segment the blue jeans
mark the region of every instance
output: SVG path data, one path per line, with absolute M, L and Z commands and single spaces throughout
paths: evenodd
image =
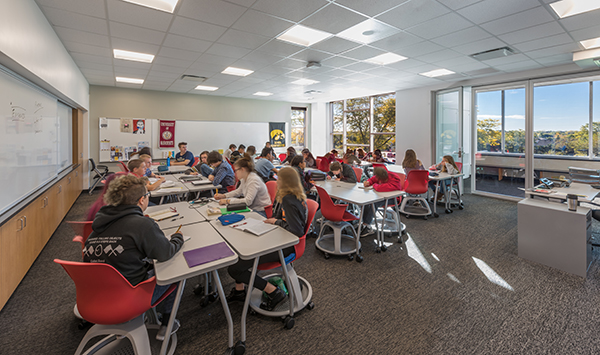
M 264 210 L 262 211 L 253 211 L 259 214 L 265 218 L 267 218 L 266 212 Z
M 363 223 L 368 224 L 368 225 L 372 223 L 374 216 L 373 207 L 370 205 L 366 205 L 364 206 L 363 215 Z M 381 202 L 374 203 L 375 209 L 385 206 L 385 201 L 379 201 Z M 394 199 L 388 199 L 388 206 L 395 206 L 395 204 Z
M 175 290 L 169 295 L 160 303 L 163 308 L 163 313 L 170 314 L 172 310 L 177 290 Z M 172 285 L 160 285 L 156 284 L 152 295 L 151 304 L 154 304 L 168 289 Z M 148 271 L 148 278 L 154 277 L 154 269 Z
M 442 184 L 441 182 L 439 188 L 439 193 L 444 193 L 446 189 L 446 186 L 449 186 L 451 182 L 451 179 L 445 179 L 447 180 L 442 180 Z M 429 181 L 429 186 L 435 194 L 436 189 L 436 185 L 437 181 Z

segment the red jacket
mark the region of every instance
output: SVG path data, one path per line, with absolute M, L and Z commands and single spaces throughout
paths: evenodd
M 401 181 L 398 175 L 392 172 L 388 172 L 388 181 L 381 184 L 376 176 L 371 177 L 368 181 L 370 185 L 372 185 L 375 190 L 379 192 L 385 192 L 402 190 L 403 186 L 401 185 Z

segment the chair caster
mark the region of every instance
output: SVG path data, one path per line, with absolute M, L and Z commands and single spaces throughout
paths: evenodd
M 295 323 L 295 322 L 294 318 L 290 316 L 286 316 L 283 320 L 285 330 L 286 329 L 291 329 L 294 327 Z
M 356 261 L 360 263 L 362 263 L 362 262 L 364 259 L 362 255 L 357 255 L 356 257 Z
M 409 219 L 410 215 L 405 215 L 405 218 Z
M 423 219 L 426 220 L 429 218 L 426 216 L 424 216 Z
M 453 212 L 451 209 L 446 209 L 445 212 L 447 214 L 449 214 Z
M 383 245 L 381 248 L 381 251 L 386 252 L 387 250 L 387 246 Z
M 305 307 L 309 310 L 313 310 L 315 306 L 313 302 L 312 301 L 308 303 Z
M 458 208 L 461 210 L 465 209 L 464 208 L 464 205 L 463 204 L 459 204 Z
M 380 254 L 382 250 L 382 248 L 378 247 L 375 249 L 376 253 Z
M 234 354 L 237 355 L 243 355 L 245 352 L 245 342 L 239 341 L 238 341 L 235 346 L 234 349 Z
M 329 259 L 330 257 L 331 256 L 327 253 L 324 253 L 324 257 L 325 259 Z
M 435 213 L 432 215 L 436 218 L 440 217 L 439 216 L 439 214 Z
M 78 329 L 81 330 L 83 330 L 89 326 L 93 324 L 85 320 L 81 320 L 78 325 Z
M 405 235 L 406 234 L 406 230 L 402 230 L 401 233 L 401 235 Z
M 196 295 L 203 295 L 204 293 L 204 287 L 202 285 L 198 284 L 196 285 L 195 285 L 193 289 L 193 293 Z
M 257 313 L 254 309 L 250 308 L 249 310 L 249 314 L 252 315 L 256 315 Z
M 210 303 L 217 301 L 219 297 L 218 293 L 215 292 L 210 294 L 209 293 L 208 298 L 209 302 L 212 302 Z
M 351 254 L 348 255 L 348 260 L 351 261 L 355 260 L 354 259 L 354 256 Z

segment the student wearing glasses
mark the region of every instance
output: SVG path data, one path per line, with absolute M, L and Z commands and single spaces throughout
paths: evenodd
M 148 206 L 149 194 L 144 180 L 130 174 L 115 178 L 111 183 L 104 197 L 106 204 L 99 210 L 94 219 L 92 226 L 93 231 L 85 243 L 84 254 L 84 262 L 105 263 L 111 265 L 125 277 L 131 285 L 135 286 L 154 275 L 153 265 L 148 260 L 166 261 L 178 252 L 183 244 L 183 236 L 179 233 L 172 234 L 169 240 L 154 220 L 144 216 L 144 212 Z M 156 336 L 158 340 L 163 340 L 166 332 L 166 322 L 170 317 L 175 296 L 175 291 L 162 301 L 164 326 L 160 328 Z M 156 285 L 152 298 L 152 303 L 159 299 L 171 285 Z M 179 321 L 175 320 L 173 333 L 179 328 Z
M 145 162 L 141 159 L 133 159 L 128 162 L 127 166 L 131 174 L 132 174 L 139 178 L 143 178 L 146 171 L 146 166 Z M 166 179 L 161 176 L 157 176 L 157 182 L 151 183 L 146 179 L 147 183 L 146 188 L 147 186 L 148 191 L 153 191 L 159 188 L 160 186 Z
M 234 172 L 231 166 L 227 161 L 223 161 L 221 154 L 216 151 L 213 151 L 208 154 L 207 162 L 213 169 L 213 173 L 207 177 L 212 182 L 214 186 L 220 185 L 222 186 L 218 191 L 219 193 L 223 193 L 227 192 L 227 186 L 231 186 L 235 184 L 235 177 Z
M 240 186 L 236 190 L 222 194 L 217 194 L 213 197 L 218 200 L 221 205 L 244 203 L 250 208 L 264 217 L 267 217 L 264 210 L 267 206 L 271 205 L 271 200 L 266 186 L 262 179 L 254 170 L 254 164 L 251 158 L 246 156 L 237 160 L 234 164 L 234 168 L 236 176 L 240 182 Z

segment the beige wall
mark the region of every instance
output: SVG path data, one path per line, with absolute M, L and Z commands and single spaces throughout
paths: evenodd
M 99 117 L 122 118 L 168 119 L 185 120 L 212 121 L 284 122 L 291 123 L 291 107 L 307 107 L 307 132 L 311 132 L 311 113 L 310 104 L 235 98 L 193 94 L 176 93 L 100 86 L 90 86 L 89 137 L 90 157 L 97 161 L 99 156 Z M 310 146 L 310 133 L 307 138 L 307 145 Z

